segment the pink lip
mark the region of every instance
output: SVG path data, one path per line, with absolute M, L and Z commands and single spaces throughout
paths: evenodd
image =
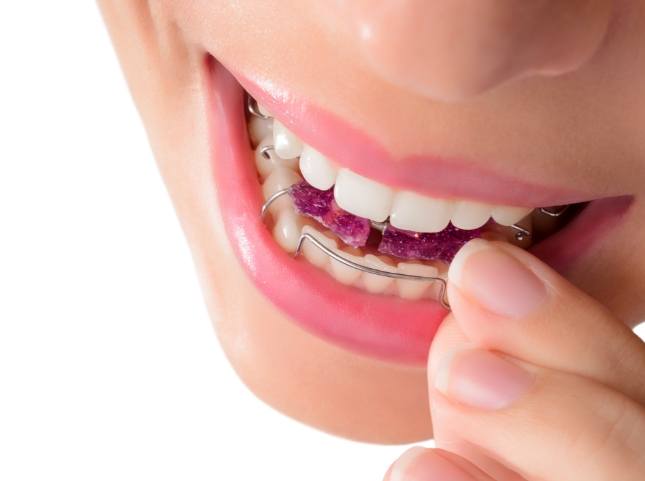
M 258 289 L 295 322 L 312 333 L 350 350 L 380 359 L 417 365 L 425 363 L 432 338 L 447 312 L 438 303 L 430 301 L 407 301 L 396 297 L 373 295 L 339 283 L 326 273 L 311 265 L 302 258 L 294 259 L 281 250 L 260 218 L 259 211 L 263 201 L 248 142 L 243 104 L 243 91 L 236 79 L 223 67 L 213 59 L 209 59 L 208 92 L 211 107 L 208 111 L 215 177 L 224 226 L 233 248 L 243 267 Z M 590 225 L 584 224 L 589 237 L 597 237 Z M 585 217 L 583 212 L 565 233 Z M 555 255 L 557 251 L 554 244 L 548 251 Z
M 236 73 L 235 77 L 243 87 L 299 137 L 341 165 L 355 172 L 388 185 L 412 190 L 435 197 L 463 197 L 490 203 L 531 207 L 541 207 L 570 204 L 589 200 L 594 197 L 588 193 L 543 186 L 489 171 L 465 160 L 444 158 L 426 154 L 412 155 L 395 161 L 387 150 L 367 135 L 345 121 L 304 99 L 297 98 L 286 90 L 265 79 L 254 81 Z

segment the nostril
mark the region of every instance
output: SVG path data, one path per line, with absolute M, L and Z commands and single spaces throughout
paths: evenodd
M 549 0 L 530 2 L 519 2 L 515 0 L 438 0 L 430 2 L 423 0 L 384 0 L 379 2 L 354 1 L 349 9 L 353 18 L 354 34 L 362 54 L 371 68 L 386 80 L 431 98 L 447 101 L 461 100 L 481 93 L 513 79 L 534 75 L 559 75 L 579 68 L 590 59 L 602 43 L 611 15 L 612 0 L 575 0 L 568 2 Z

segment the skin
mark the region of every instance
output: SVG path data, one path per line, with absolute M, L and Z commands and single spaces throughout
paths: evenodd
M 205 117 L 204 60 L 207 54 L 245 74 L 271 79 L 316 102 L 376 138 L 398 159 L 417 152 L 431 152 L 447 158 L 465 158 L 490 170 L 554 187 L 574 186 L 597 196 L 634 195 L 634 203 L 622 223 L 566 273 L 566 280 L 610 310 L 613 321 L 635 326 L 645 315 L 645 231 L 641 219 L 645 218 L 645 137 L 645 94 L 638 86 L 645 82 L 645 2 L 630 0 L 596 0 L 521 2 L 509 0 L 466 0 L 347 2 L 284 0 L 237 2 L 219 0 L 120 2 L 103 0 L 99 2 L 160 168 L 187 237 L 220 341 L 238 374 L 258 396 L 285 413 L 324 430 L 355 439 L 385 443 L 410 442 L 431 437 L 426 370 L 369 359 L 333 346 L 299 329 L 255 290 L 238 265 L 222 228 L 211 169 Z
M 523 480 L 598 481 L 609 479 L 640 481 L 645 471 L 645 382 L 642 375 L 645 364 L 645 344 L 604 306 L 588 296 L 530 254 L 507 244 L 488 243 L 485 249 L 477 252 L 466 264 L 461 276 L 454 276 L 451 267 L 449 296 L 453 312 L 442 325 L 431 350 L 428 366 L 430 405 L 438 448 L 407 451 L 388 471 L 384 481 L 421 481 L 433 479 L 452 481 L 519 481 Z M 527 284 L 526 277 L 508 272 L 506 261 L 488 257 L 492 251 L 497 258 L 500 253 L 516 265 L 526 266 L 532 290 L 517 289 L 518 285 Z M 503 266 L 504 281 L 492 281 L 493 287 L 479 288 L 482 279 L 496 276 L 494 265 Z M 513 291 L 513 300 L 500 303 L 495 283 Z M 469 357 L 486 367 L 462 369 Z M 518 371 L 522 373 L 520 387 L 509 389 L 509 378 L 518 380 Z M 497 369 L 490 359 L 512 367 L 511 371 Z M 504 404 L 492 404 L 490 399 L 507 399 Z M 488 373 L 494 368 L 497 374 L 493 379 Z

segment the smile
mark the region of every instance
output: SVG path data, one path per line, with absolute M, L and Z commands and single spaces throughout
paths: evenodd
M 445 276 L 452 257 L 465 242 L 476 237 L 507 241 L 532 250 L 545 261 L 562 271 L 614 225 L 629 206 L 630 198 L 597 199 L 584 193 L 547 188 L 440 159 L 422 161 L 422 156 L 391 163 L 384 149 L 356 129 L 312 105 L 230 73 L 213 59 L 209 64 L 211 104 L 209 115 L 213 152 L 213 164 L 224 226 L 239 260 L 259 290 L 301 327 L 327 340 L 358 353 L 392 361 L 417 364 L 425 362 L 431 341 L 446 312 Z

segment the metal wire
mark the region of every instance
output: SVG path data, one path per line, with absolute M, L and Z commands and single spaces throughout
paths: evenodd
M 308 241 L 327 255 L 336 261 L 346 266 L 371 274 L 390 278 L 414 281 L 436 282 L 440 283 L 439 301 L 444 308 L 450 309 L 447 299 L 447 284 L 445 279 L 437 276 L 426 276 L 398 273 L 375 268 L 363 265 L 355 262 L 347 258 L 326 246 L 313 235 L 305 232 L 301 234 L 294 256 L 300 255 L 304 242 Z M 262 218 L 265 217 L 271 205 L 279 198 L 289 193 L 292 187 L 287 187 L 276 192 L 269 197 L 262 206 L 261 211 Z M 384 226 L 387 223 L 378 223 Z
M 258 104 L 256 100 L 251 96 L 247 94 L 246 101 L 247 111 L 252 115 L 258 117 L 262 119 L 270 119 L 270 116 L 265 115 L 261 112 L 260 112 Z
M 560 217 L 569 208 L 569 204 L 565 206 L 561 206 L 559 210 L 553 211 L 548 208 L 540 208 L 539 211 L 540 213 L 553 217 Z
M 397 279 L 409 280 L 413 281 L 436 282 L 440 283 L 439 301 L 444 308 L 451 309 L 447 299 L 447 283 L 445 279 L 437 276 L 424 276 L 392 272 L 363 265 L 350 260 L 326 246 L 310 233 L 305 232 L 301 234 L 295 253 L 295 257 L 300 254 L 305 240 L 310 242 L 324 253 L 336 261 L 344 265 L 366 273 Z

